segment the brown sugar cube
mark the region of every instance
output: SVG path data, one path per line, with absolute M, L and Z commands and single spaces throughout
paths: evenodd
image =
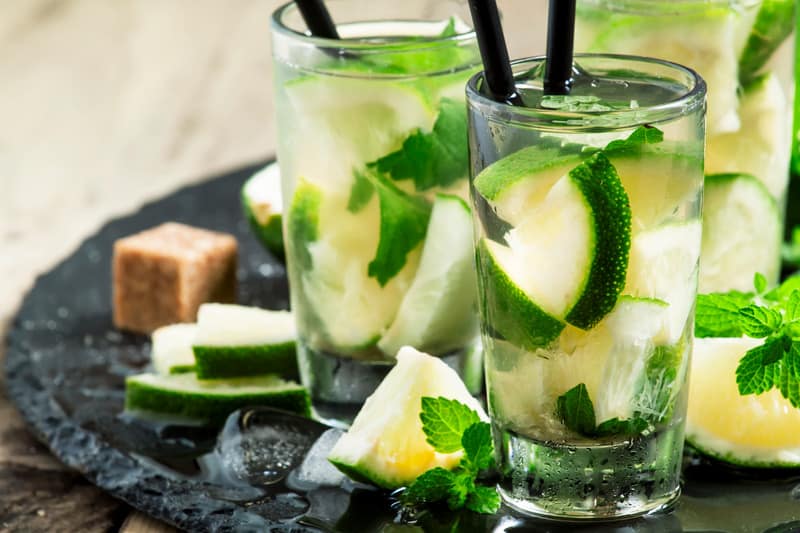
M 117 328 L 143 333 L 149 333 L 161 326 L 175 323 L 196 321 L 198 307 L 205 302 L 231 303 L 236 301 L 237 242 L 233 236 L 171 222 L 118 240 L 114 243 L 113 270 L 113 321 Z

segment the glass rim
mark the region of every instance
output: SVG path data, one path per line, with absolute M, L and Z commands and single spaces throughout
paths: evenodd
M 514 106 L 506 102 L 499 102 L 478 91 L 478 84 L 485 80 L 485 71 L 481 71 L 471 76 L 466 85 L 466 93 L 469 106 L 476 104 L 489 109 L 492 115 L 502 115 L 504 120 L 533 126 L 548 124 L 560 130 L 578 129 L 583 130 L 587 127 L 586 120 L 596 121 L 599 128 L 603 123 L 616 124 L 612 127 L 602 127 L 603 132 L 613 129 L 627 129 L 641 125 L 662 122 L 691 113 L 700 104 L 706 101 L 706 82 L 694 69 L 666 60 L 633 55 L 592 53 L 579 53 L 574 55 L 574 59 L 608 59 L 625 63 L 656 65 L 667 68 L 682 75 L 692 81 L 692 85 L 673 98 L 655 104 L 642 106 L 635 108 L 598 111 L 566 111 L 559 109 L 533 108 Z M 546 61 L 546 56 L 540 55 L 511 60 L 511 68 L 522 65 L 529 66 L 540 65 Z M 642 115 L 657 116 L 657 120 L 643 120 Z
M 402 40 L 386 42 L 363 41 L 358 38 L 350 39 L 335 39 L 313 36 L 293 29 L 284 23 L 284 17 L 293 10 L 298 10 L 295 0 L 291 0 L 274 10 L 271 16 L 271 23 L 273 31 L 295 40 L 321 48 L 332 49 L 362 53 L 362 54 L 373 53 L 406 51 L 413 52 L 435 48 L 452 43 L 465 43 L 476 40 L 476 34 L 474 30 L 445 37 L 425 37 L 413 41 L 409 40 Z M 368 20 L 358 21 L 359 23 L 374 22 L 423 22 L 423 19 L 377 19 L 373 21 Z

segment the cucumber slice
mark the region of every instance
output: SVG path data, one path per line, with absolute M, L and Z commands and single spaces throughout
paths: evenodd
M 655 339 L 658 344 L 673 345 L 683 336 L 694 302 L 702 229 L 700 221 L 695 220 L 686 223 L 665 225 L 635 235 L 632 241 L 627 276 L 623 293 L 641 298 L 653 298 L 666 302 L 669 306 L 667 312 L 667 322 L 661 336 Z
M 601 23 L 596 16 L 592 22 L 592 31 L 587 32 L 591 40 L 580 38 L 581 31 L 577 32 L 576 49 L 581 51 L 652 56 L 682 64 L 694 69 L 706 80 L 708 89 L 708 132 L 713 133 L 736 131 L 740 125 L 738 114 L 738 59 L 751 24 L 752 15 L 728 6 L 709 6 L 701 11 L 695 10 L 677 15 L 673 13 L 640 15 L 605 13 Z
M 285 381 L 274 375 L 255 376 L 247 378 L 220 380 L 198 380 L 194 373 L 184 373 L 165 376 L 147 373 L 126 377 L 126 386 L 125 409 L 130 412 L 163 415 L 170 417 L 187 418 L 216 424 L 222 422 L 228 414 L 242 407 L 260 405 L 282 409 L 306 416 L 310 416 L 310 399 L 305 389 L 297 383 Z
M 402 346 L 407 345 L 438 355 L 467 346 L 477 333 L 476 288 L 471 212 L 467 204 L 456 196 L 438 194 L 434 203 L 418 269 L 411 285 L 401 303 L 396 318 L 378 343 L 378 347 L 390 357 L 394 357 Z
M 353 170 L 363 166 L 398 149 L 411 132 L 418 128 L 430 132 L 437 112 L 421 91 L 411 82 L 375 79 L 366 83 L 362 80 L 339 77 L 310 75 L 291 80 L 283 85 L 286 98 L 284 111 L 291 127 L 286 145 L 291 153 L 287 155 L 289 161 L 282 161 L 295 181 L 299 176 L 321 186 L 329 185 L 333 190 L 349 190 Z
M 265 248 L 279 258 L 284 258 L 284 248 L 282 232 L 282 219 L 283 207 L 280 169 L 277 162 L 272 162 L 246 181 L 241 190 L 241 198 L 244 214 L 257 238 Z
M 755 80 L 743 89 L 740 107 L 742 127 L 739 131 L 722 135 L 709 135 L 708 140 L 705 168 L 707 174 L 728 173 L 744 173 L 753 175 L 761 180 L 774 198 L 782 198 L 788 185 L 789 175 L 788 171 L 791 148 L 791 114 L 788 100 L 777 76 L 771 73 Z
M 234 304 L 202 304 L 199 309 L 196 335 L 193 344 L 198 379 L 213 379 L 250 376 L 266 374 L 275 374 L 289 378 L 296 378 L 298 374 L 296 354 L 296 329 L 294 317 L 289 311 L 272 311 L 236 305 Z
M 738 391 L 735 372 L 739 362 L 747 350 L 763 343 L 763 340 L 746 338 L 700 338 L 694 339 L 686 432 L 687 441 L 700 451 L 719 460 L 739 466 L 761 468 L 800 467 L 800 409 L 796 409 L 775 389 L 762 394 L 741 396 Z
M 759 272 L 774 282 L 779 275 L 782 234 L 782 220 L 779 207 L 764 185 L 755 177 L 745 174 L 719 174 L 706 176 L 705 184 L 703 225 L 702 256 L 698 292 L 705 293 L 733 290 L 750 291 L 755 273 Z
M 165 375 L 195 371 L 195 360 L 192 347 L 197 331 L 197 324 L 173 324 L 156 329 L 152 334 L 151 360 L 154 368 L 158 374 Z
M 344 192 L 321 188 L 302 180 L 296 188 L 287 219 L 287 230 L 290 240 L 287 244 L 292 282 L 292 297 L 304 340 L 314 348 L 357 357 L 368 356 L 380 336 L 393 321 L 406 291 L 411 284 L 419 261 L 421 244 L 410 252 L 402 269 L 382 287 L 375 278 L 369 276 L 369 265 L 375 256 L 380 236 L 380 214 L 378 197 L 374 195 L 355 213 L 347 210 L 349 190 Z
M 397 362 L 375 391 L 367 400 L 348 431 L 339 440 L 328 457 L 329 461 L 347 475 L 356 480 L 368 482 L 387 489 L 394 489 L 411 484 L 419 475 L 434 467 L 453 469 L 458 465 L 462 455 L 461 451 L 448 454 L 438 453 L 427 443 L 420 419 L 422 397 L 442 397 L 459 401 L 477 412 L 483 421 L 489 419 L 476 399 L 472 397 L 456 373 L 441 360 L 405 346 L 397 355 Z
M 739 71 L 740 79 L 744 85 L 756 77 L 782 43 L 787 39 L 794 29 L 796 17 L 795 8 L 796 0 L 763 0 L 751 31 L 739 61 Z

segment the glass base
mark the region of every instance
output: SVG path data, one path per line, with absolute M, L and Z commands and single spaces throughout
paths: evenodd
M 646 435 L 615 443 L 568 445 L 532 440 L 510 431 L 495 427 L 495 443 L 500 456 L 498 462 L 502 474 L 498 489 L 505 504 L 521 513 L 540 517 L 576 521 L 590 520 L 611 521 L 636 517 L 669 508 L 680 495 L 680 471 L 683 442 L 683 427 L 679 425 Z
M 375 390 L 393 366 L 392 362 L 356 359 L 340 356 L 327 352 L 314 350 L 301 342 L 298 345 L 298 357 L 301 379 L 311 396 L 315 417 L 320 420 L 335 427 L 346 428 L 350 425 L 365 401 Z M 452 368 L 458 372 L 473 395 L 481 394 L 483 384 L 482 351 L 478 340 L 472 346 L 443 356 L 442 360 Z

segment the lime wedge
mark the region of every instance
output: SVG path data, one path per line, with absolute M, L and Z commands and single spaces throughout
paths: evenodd
M 197 329 L 196 324 L 175 324 L 158 328 L 152 333 L 151 340 L 152 344 L 151 353 L 151 360 L 154 368 L 158 374 L 166 375 L 175 373 L 190 372 L 195 370 L 195 360 L 192 348 Z
M 284 257 L 284 249 L 282 231 L 282 218 L 283 208 L 280 169 L 277 162 L 273 162 L 249 178 L 242 187 L 241 196 L 243 211 L 255 234 L 264 247 L 279 258 Z
M 295 346 L 297 336 L 294 317 L 289 311 L 274 311 L 229 304 L 204 304 L 199 307 L 197 328 L 193 344 L 197 376 L 201 379 L 212 379 L 255 376 L 265 374 L 275 374 L 288 378 L 296 378 L 298 374 Z
M 256 376 L 248 378 L 221 380 L 198 380 L 194 373 L 183 373 L 164 376 L 153 374 L 142 374 L 126 377 L 126 390 L 125 407 L 127 411 L 192 419 L 214 423 L 221 422 L 231 412 L 243 407 L 257 405 L 273 407 L 290 411 L 306 416 L 310 416 L 310 400 L 305 389 L 297 383 L 285 381 L 274 375 Z
M 700 338 L 694 340 L 686 433 L 688 442 L 702 452 L 719 460 L 744 467 L 772 468 L 800 466 L 800 409 L 795 408 L 775 389 L 760 395 L 739 395 L 735 372 L 739 362 L 747 350 L 761 344 L 762 340 L 746 338 Z
M 470 394 L 456 373 L 441 360 L 405 346 L 397 355 L 397 363 L 374 392 L 367 400 L 350 428 L 335 445 L 328 458 L 336 467 L 355 480 L 364 481 L 389 489 L 410 485 L 419 475 L 434 467 L 453 468 L 460 462 L 462 451 L 446 454 L 438 453 L 427 443 L 420 419 L 422 397 L 442 397 L 459 401 L 479 413 L 482 419 L 488 419 L 480 405 Z

